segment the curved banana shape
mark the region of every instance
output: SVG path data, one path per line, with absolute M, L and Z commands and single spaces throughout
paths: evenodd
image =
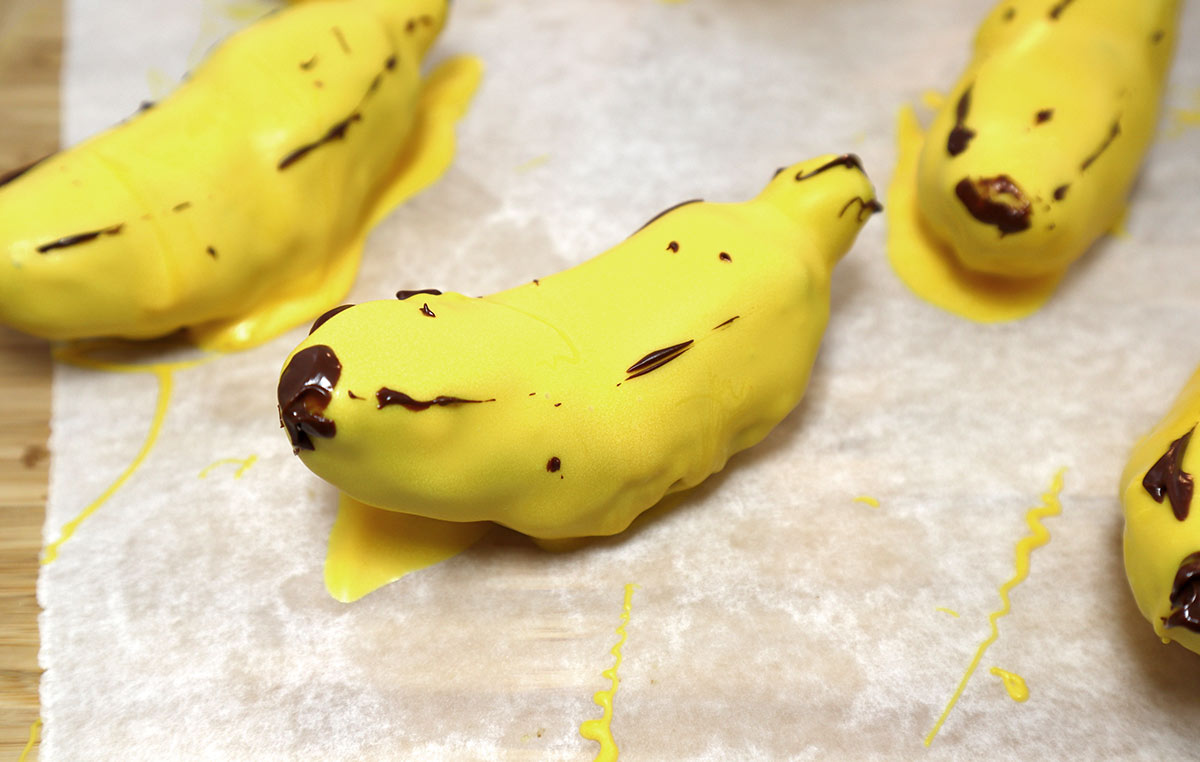
M 1121 491 L 1125 513 L 1124 554 L 1126 573 L 1140 610 L 1164 641 L 1173 640 L 1200 654 L 1200 503 L 1194 500 L 1194 473 L 1200 471 L 1200 442 L 1192 442 L 1193 434 L 1200 417 L 1200 374 L 1199 370 L 1191 379 L 1166 417 L 1136 445 L 1121 479 Z
M 1011 319 L 1032 313 L 1047 300 L 1069 265 L 1119 222 L 1140 163 L 1153 136 L 1177 30 L 1179 0 L 1004 0 L 995 7 L 979 30 L 971 63 L 923 136 L 910 108 L 901 113 L 899 162 L 889 194 L 889 256 L 897 273 L 918 295 L 946 309 L 983 321 Z
M 856 156 L 827 156 L 782 170 L 755 200 L 737 204 L 686 202 L 658 216 L 620 245 L 567 271 L 483 298 L 427 290 L 331 311 L 288 359 L 279 383 L 279 410 L 304 465 L 352 497 L 371 506 L 454 522 L 494 521 L 534 537 L 552 539 L 617 533 L 666 494 L 694 486 L 723 467 L 730 455 L 759 441 L 801 400 L 827 319 L 830 273 L 878 202 Z
M 294 6 L 271 15 L 226 41 L 169 98 L 75 147 L 0 178 L 0 322 L 51 340 L 111 335 L 142 340 L 188 327 L 197 343 L 213 349 L 235 349 L 258 343 L 321 313 L 344 296 L 355 276 L 366 230 L 394 204 L 433 181 L 449 165 L 455 124 L 481 75 L 477 61 L 459 58 L 438 70 L 422 88 L 419 62 L 443 25 L 447 0 L 330 0 Z

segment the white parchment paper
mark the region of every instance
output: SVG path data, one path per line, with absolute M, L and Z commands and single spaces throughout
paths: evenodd
M 1162 415 L 1200 358 L 1199 130 L 1172 130 L 1171 109 L 1200 107 L 1200 8 L 1187 8 L 1161 138 L 1150 155 L 1121 236 L 1106 239 L 1075 267 L 1048 308 L 1020 323 L 983 327 L 939 311 L 909 295 L 885 262 L 883 216 L 872 220 L 834 276 L 832 321 L 805 401 L 769 438 L 668 510 L 655 510 L 624 535 L 555 555 L 501 530 L 460 556 L 345 606 L 325 594 L 321 570 L 336 494 L 295 460 L 275 414 L 274 391 L 281 362 L 307 326 L 257 349 L 177 372 L 163 431 L 141 469 L 68 540 L 40 577 L 43 759 L 590 759 L 598 748 L 576 729 L 600 711 L 590 697 L 605 687 L 626 583 L 636 583 L 611 728 L 628 759 L 1192 757 L 1200 740 L 1200 656 L 1158 642 L 1128 594 L 1121 565 L 1117 478 L 1133 441 Z M 895 110 L 955 81 L 990 0 L 608 1 L 456 0 L 436 57 L 474 52 L 487 62 L 486 80 L 460 131 L 460 156 L 442 181 L 396 212 L 373 233 L 352 301 L 391 297 L 398 288 L 437 288 L 482 294 L 565 268 L 613 245 L 662 208 L 684 199 L 742 200 L 756 193 L 777 167 L 825 152 L 856 151 L 883 195 L 895 160 Z M 68 1 L 63 138 L 72 143 L 124 117 L 247 15 L 241 5 L 164 0 L 153 4 Z M 117 477 L 140 449 L 159 394 L 156 378 L 56 366 L 47 542 Z M 1064 466 L 1063 514 L 1044 521 L 1049 531 L 978 669 L 929 750 L 922 743 L 986 636 L 1030 509 Z M 1010 700 L 992 666 L 1024 676 L 1030 699 Z M 216 460 L 258 457 L 239 479 L 230 464 L 198 475 Z

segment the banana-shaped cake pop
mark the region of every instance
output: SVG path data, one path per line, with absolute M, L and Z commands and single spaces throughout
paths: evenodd
M 431 290 L 399 292 L 397 300 L 376 301 L 331 311 L 287 360 L 277 389 L 281 415 L 298 456 L 318 475 L 367 505 L 453 522 L 494 521 L 534 537 L 551 539 L 616 534 L 666 494 L 694 486 L 724 466 L 729 456 L 758 442 L 799 403 L 828 317 L 830 273 L 871 213 L 881 208 L 856 156 L 826 156 L 781 170 L 755 200 L 734 204 L 687 202 L 659 215 L 623 243 L 571 269 L 482 299 Z
M 1200 441 L 1193 441 L 1193 435 L 1200 418 L 1200 371 L 1188 383 L 1174 406 L 1157 427 L 1137 443 L 1120 481 L 1125 513 L 1124 555 L 1126 572 L 1139 608 L 1163 640 L 1173 640 L 1200 654 L 1200 501 L 1194 500 L 1194 474 L 1200 471 Z
M 479 79 L 479 64 L 470 58 L 451 61 L 421 83 L 420 61 L 443 25 L 447 0 L 321 0 L 280 10 L 227 40 L 168 98 L 77 146 L 0 177 L 0 322 L 51 340 L 109 335 L 140 340 L 188 328 L 201 346 L 225 350 L 258 343 L 323 312 L 343 297 L 355 277 L 365 230 L 396 203 L 433 181 L 448 165 L 453 149 L 453 127 Z
M 923 136 L 911 108 L 901 113 L 899 162 L 889 193 L 889 258 L 901 278 L 920 296 L 944 308 L 980 321 L 1012 319 L 1032 313 L 1048 299 L 1068 266 L 1121 220 L 1131 186 L 1154 132 L 1176 34 L 1179 0 L 1002 0 L 979 28 L 972 61 Z

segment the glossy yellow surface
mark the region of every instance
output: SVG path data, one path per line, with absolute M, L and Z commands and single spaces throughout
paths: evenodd
M 1056 2 L 1045 0 L 1004 0 L 993 9 L 978 31 L 972 60 L 924 133 L 908 110 L 900 116 L 901 157 L 889 196 L 889 257 L 900 276 L 916 293 L 943 308 L 979 321 L 1011 320 L 1036 310 L 1052 293 L 1066 268 L 1118 223 L 1143 156 L 1153 137 L 1176 33 L 1179 0 Z M 960 194 L 964 180 L 973 187 L 989 186 L 981 194 L 1000 214 L 1006 211 L 1024 220 L 1024 230 L 999 221 L 985 210 L 973 215 Z M 986 183 L 1004 177 L 1011 185 Z
M 445 0 L 321 0 L 280 10 L 227 40 L 170 96 L 113 128 L 44 161 L 0 188 L 0 322 L 51 340 L 110 335 L 141 340 L 188 328 L 197 344 L 214 349 L 235 349 L 258 343 L 319 314 L 342 298 L 354 279 L 367 227 L 394 204 L 433 181 L 446 168 L 453 150 L 453 127 L 480 76 L 480 65 L 472 59 L 452 60 L 421 86 L 419 62 L 444 23 Z
M 368 505 L 449 521 L 494 521 L 534 537 L 553 538 L 616 534 L 667 493 L 690 488 L 723 467 L 731 455 L 758 442 L 799 403 L 828 318 L 830 273 L 869 215 L 875 193 L 862 170 L 827 155 L 781 171 L 755 200 L 737 204 L 689 203 L 667 212 L 614 248 L 567 271 L 480 299 L 452 293 L 364 303 L 332 316 L 295 350 L 326 344 L 341 362 L 340 378 L 322 415 L 336 423 L 336 436 L 315 439 L 315 449 L 298 451 L 303 462 L 318 475 Z M 476 401 L 415 411 L 396 404 L 378 408 L 375 394 L 385 387 L 424 401 L 447 396 Z M 685 351 L 642 376 L 628 370 L 651 352 L 692 341 Z
M 1200 654 L 1200 634 L 1183 627 L 1164 627 L 1163 619 L 1172 612 L 1170 596 L 1180 564 L 1184 559 L 1200 550 L 1200 495 L 1195 495 L 1185 521 L 1178 521 L 1168 497 L 1161 503 L 1155 501 L 1142 485 L 1146 473 L 1164 454 L 1173 442 L 1191 430 L 1200 420 L 1200 370 L 1190 380 L 1164 419 L 1135 445 L 1121 478 L 1120 488 L 1125 512 L 1124 553 L 1125 570 L 1138 606 L 1162 641 L 1174 641 Z M 1193 437 L 1183 455 L 1181 468 L 1187 474 L 1200 473 L 1200 441 Z
M 1010 698 L 1019 703 L 1026 701 L 1029 697 L 1029 692 L 1027 684 L 1022 676 L 994 666 L 989 671 L 990 674 L 1000 678 Z

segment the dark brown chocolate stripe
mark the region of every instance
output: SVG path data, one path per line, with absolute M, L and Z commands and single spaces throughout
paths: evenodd
M 1035 115 L 1035 125 L 1040 125 L 1050 120 L 1053 116 L 1053 109 L 1048 108 L 1037 111 Z
M 786 168 L 787 167 L 779 167 L 779 168 L 775 170 L 774 174 L 772 176 L 772 180 L 778 177 L 778 175 L 782 173 Z
M 860 172 L 864 170 L 860 158 L 856 155 L 851 153 L 840 156 L 832 160 L 808 173 L 804 173 L 803 170 L 797 172 L 795 179 L 797 182 L 805 180 L 826 171 L 839 166 L 858 169 Z
M 420 309 L 420 312 L 424 315 L 428 317 L 435 318 L 436 314 L 430 309 L 427 303 L 424 303 Z
M 415 295 L 442 295 L 442 292 L 436 289 L 424 289 L 420 290 L 401 290 L 396 292 L 396 298 L 399 300 L 405 300 Z
M 348 398 L 356 400 L 364 400 L 367 399 L 356 394 L 352 390 L 348 390 Z
M 1058 201 L 1060 201 L 1064 199 L 1069 189 L 1069 184 L 1064 184 L 1057 187 L 1053 192 L 1053 198 Z
M 864 219 L 864 214 L 868 215 L 884 211 L 881 203 L 874 199 L 868 201 L 856 196 L 846 203 L 839 213 L 838 217 L 841 218 L 850 207 L 856 202 L 860 203 L 860 208 L 856 216 L 856 220 L 860 222 Z
M 1119 119 L 1116 119 L 1111 126 L 1109 134 L 1101 145 L 1089 156 L 1083 161 L 1080 167 L 1080 171 L 1086 171 L 1091 164 L 1096 161 L 1120 134 L 1120 128 Z
M 670 212 L 690 204 L 703 202 L 703 199 L 696 198 L 684 201 L 667 208 L 654 216 L 635 231 L 635 233 L 640 231 Z
M 973 85 L 966 88 L 956 104 L 956 122 L 947 139 L 947 150 L 950 156 L 957 156 L 966 150 L 971 140 L 976 136 L 976 132 L 966 126 L 965 121 L 969 112 Z
M 309 334 L 310 335 L 331 318 L 340 313 L 354 306 L 353 304 L 344 304 L 333 308 L 325 312 L 315 320 L 310 329 Z
M 335 26 L 336 27 L 332 27 L 332 31 L 344 53 L 350 54 L 351 50 L 340 28 Z
M 955 187 L 956 195 L 973 217 L 980 222 L 997 227 L 1002 235 L 1024 231 L 1030 227 L 1031 205 L 1021 189 L 1009 176 L 1003 175 L 975 180 L 964 178 Z
M 376 393 L 377 409 L 382 409 L 387 406 L 398 405 L 415 412 L 423 411 L 435 406 L 442 407 L 463 404 L 475 404 L 495 401 L 495 399 L 479 400 L 465 399 L 452 396 L 438 396 L 431 400 L 425 401 L 417 400 L 406 394 L 386 387 L 381 387 Z
M 1165 627 L 1182 627 L 1200 633 L 1200 553 L 1193 553 L 1185 558 L 1181 563 L 1174 580 L 1169 600 L 1173 610 L 1163 620 Z
M 1074 1 L 1072 0 L 1061 0 L 1056 5 L 1052 7 L 1049 13 L 1049 17 L 1053 20 L 1057 20 L 1065 9 Z
M 0 175 L 0 187 L 8 184 L 17 179 L 54 154 L 49 154 L 31 162 L 8 171 Z
M 561 465 L 561 460 L 557 457 L 551 457 L 546 465 L 546 470 L 552 473 L 556 472 L 560 469 Z
M 1147 472 L 1142 482 L 1143 488 L 1157 502 L 1162 503 L 1165 498 L 1169 499 L 1174 514 L 1177 520 L 1184 521 L 1188 516 L 1194 489 L 1193 475 L 1182 470 L 1183 458 L 1195 427 L 1171 443 L 1165 452 Z
M 321 415 L 331 401 L 333 390 L 340 376 L 342 366 L 331 348 L 324 345 L 314 345 L 297 352 L 285 367 L 278 385 L 277 396 L 281 420 L 287 431 L 295 453 L 302 449 L 314 450 L 313 437 L 332 438 L 336 433 L 335 422 Z
M 712 330 L 716 330 L 726 326 L 737 320 L 740 316 L 736 315 L 715 326 Z
M 123 223 L 99 230 L 71 235 L 37 247 L 37 252 L 44 253 L 54 250 L 71 247 L 92 241 L 103 235 L 118 235 L 124 227 Z
M 361 114 L 355 112 L 332 127 L 320 138 L 312 143 L 300 147 L 290 153 L 279 162 L 277 169 L 281 171 L 286 169 L 304 157 L 310 152 L 324 145 L 334 141 L 343 139 L 351 123 L 362 120 Z
M 677 358 L 691 347 L 695 341 L 689 339 L 684 342 L 650 352 L 625 370 L 629 374 L 626 381 L 651 372 L 665 365 L 669 362 Z

